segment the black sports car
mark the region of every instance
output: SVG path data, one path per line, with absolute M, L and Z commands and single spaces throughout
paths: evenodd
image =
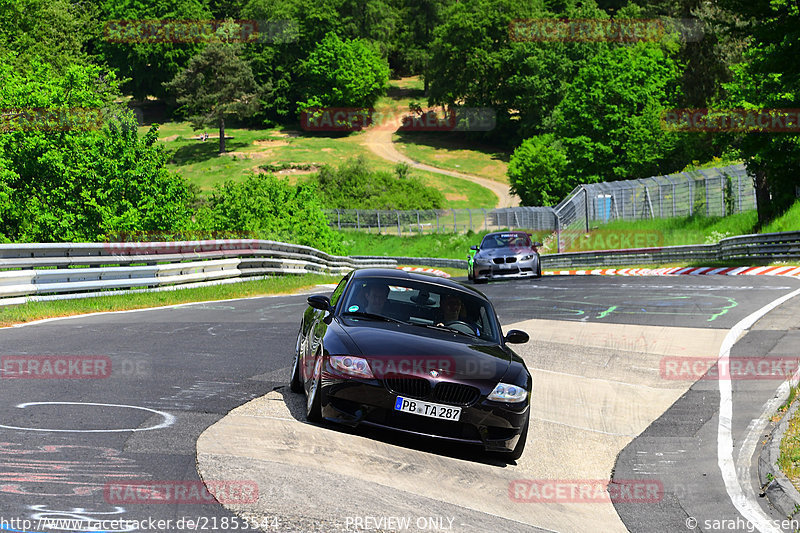
M 542 246 L 541 242 L 532 242 L 528 233 L 517 231 L 506 231 L 486 234 L 479 246 L 472 246 L 473 254 L 467 256 L 468 262 L 468 278 L 476 283 L 483 282 L 493 279 L 508 278 L 541 277 L 541 263 L 537 247 Z
M 518 459 L 523 452 L 527 434 L 532 379 L 522 359 L 509 348 L 507 344 L 528 342 L 526 332 L 511 330 L 503 337 L 494 308 L 486 297 L 478 291 L 446 279 L 389 269 L 365 269 L 353 271 L 343 278 L 330 297 L 316 295 L 308 298 L 309 307 L 302 318 L 291 376 L 291 390 L 307 394 L 307 417 L 309 421 L 327 420 L 351 426 L 376 426 L 405 432 L 482 445 L 486 451 L 500 452 L 510 459 Z

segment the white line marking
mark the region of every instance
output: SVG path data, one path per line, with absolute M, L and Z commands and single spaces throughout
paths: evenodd
M 147 411 L 159 415 L 165 419 L 158 425 L 141 428 L 101 429 L 86 430 L 66 429 L 30 428 L 5 425 L 0 424 L 0 428 L 25 431 L 52 432 L 89 433 L 124 432 L 130 431 L 133 432 L 154 430 L 168 427 L 175 423 L 175 416 L 164 412 L 148 408 L 122 404 L 93 403 L 83 402 L 29 402 L 16 405 L 17 408 L 25 408 L 30 406 L 45 405 L 82 405 L 126 408 Z
M 719 373 L 720 402 L 718 432 L 718 464 L 730 499 L 741 515 L 763 533 L 780 533 L 780 529 L 774 528 L 772 520 L 758 504 L 748 481 L 743 484 L 748 488 L 744 490 L 738 476 L 733 458 L 732 414 L 732 382 Z M 800 294 L 800 288 L 775 300 L 741 320 L 730 330 L 722 342 L 718 364 L 729 365 L 730 350 L 741 335 L 763 316 L 786 301 Z M 755 452 L 755 442 L 751 442 L 751 438 L 748 434 L 745 442 L 753 446 Z M 745 475 L 749 470 L 745 465 L 741 465 Z M 749 465 L 751 453 L 745 457 Z M 750 431 L 758 428 L 751 425 Z M 744 451 L 743 449 L 740 453 L 740 459 Z M 769 401 L 765 407 L 769 406 Z

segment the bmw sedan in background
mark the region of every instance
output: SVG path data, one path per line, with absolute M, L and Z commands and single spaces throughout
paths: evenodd
M 306 418 L 313 422 L 325 420 L 349 426 L 371 426 L 461 443 L 475 443 L 488 452 L 497 452 L 514 461 L 522 455 L 527 436 L 532 378 L 522 359 L 508 345 L 527 342 L 528 334 L 512 329 L 503 336 L 493 305 L 477 290 L 446 279 L 389 269 L 355 270 L 343 278 L 330 297 L 317 295 L 308 298 L 309 305 L 302 318 L 290 380 L 292 391 L 306 394 Z
M 468 278 L 476 283 L 485 282 L 492 279 L 541 277 L 541 263 L 537 247 L 542 246 L 541 242 L 532 242 L 529 234 L 524 232 L 507 231 L 486 234 L 480 245 L 470 247 L 475 252 L 468 255 Z

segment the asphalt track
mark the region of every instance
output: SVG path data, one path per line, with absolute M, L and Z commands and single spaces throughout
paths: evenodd
M 186 305 L 153 310 L 86 316 L 0 330 L 0 356 L 107 356 L 113 371 L 103 379 L 2 379 L 0 387 L 0 528 L 13 531 L 83 531 L 95 519 L 150 520 L 137 528 L 105 527 L 103 531 L 227 531 L 236 516 L 220 505 L 121 502 L 108 497 L 108 482 L 134 481 L 198 481 L 195 444 L 200 435 L 236 407 L 263 396 L 281 397 L 276 403 L 290 411 L 299 399 L 284 390 L 305 295 Z M 630 362 L 640 353 L 656 363 L 661 356 L 654 337 L 602 333 L 633 327 L 646 331 L 724 333 L 747 315 L 798 287 L 796 280 L 764 277 L 682 277 L 636 278 L 555 276 L 537 280 L 494 283 L 480 287 L 494 301 L 503 324 L 531 322 L 532 336 L 543 346 L 593 346 L 585 361 L 599 361 L 598 354 L 628 353 L 630 357 L 618 372 L 635 373 Z M 656 475 L 670 495 L 655 504 L 616 506 L 622 522 L 630 531 L 687 531 L 685 518 L 696 515 L 702 528 L 704 518 L 736 517 L 717 467 L 716 414 L 720 404 L 715 382 L 700 381 L 685 394 L 667 382 L 657 422 L 643 426 L 644 415 L 618 438 L 625 450 L 613 464 L 615 476 Z M 259 486 L 261 502 L 296 499 L 315 502 L 314 488 L 340 485 L 336 503 L 357 511 L 360 504 L 374 515 L 380 507 L 367 494 L 342 490 L 357 487 L 328 472 L 311 469 L 279 472 L 280 486 Z M 597 508 L 550 506 L 553 521 L 532 527 L 506 517 L 445 502 L 448 506 L 424 514 L 459 518 L 450 530 L 480 530 L 484 525 L 522 530 L 580 530 Z M 453 462 L 513 477 L 515 465 L 497 465 L 470 451 L 457 451 L 416 441 L 325 428 L 338 441 L 375 442 L 405 448 L 433 468 Z M 733 354 L 796 355 L 796 323 L 792 300 L 755 327 L 734 347 Z M 739 442 L 780 383 L 774 380 L 733 383 L 734 442 Z M 533 353 L 542 394 L 554 394 L 542 377 L 565 369 L 590 380 L 601 367 L 582 368 L 581 350 L 563 350 L 563 359 L 548 358 L 542 351 Z M 264 531 L 332 530 L 346 515 L 333 516 L 330 523 L 301 521 L 298 515 L 271 515 L 266 507 Z M 604 411 L 587 406 L 567 406 L 562 400 L 542 406 L 543 420 L 560 408 L 597 434 Z M 405 492 L 404 511 L 430 504 L 430 495 Z M 83 520 L 82 524 L 38 528 L 38 518 Z M 558 442 L 552 446 L 578 448 L 581 456 L 590 456 L 592 443 Z M 248 479 L 255 471 L 229 471 L 229 479 Z M 383 465 L 375 463 L 373 472 L 351 472 L 351 478 L 379 473 Z M 321 458 L 326 452 L 326 436 L 312 451 Z M 552 320 L 563 325 L 558 338 L 548 330 Z M 536 460 L 537 451 L 530 443 L 523 459 Z M 200 521 L 193 527 L 175 527 L 180 519 Z M 289 416 L 291 427 L 311 427 Z M 673 447 L 684 452 L 660 460 Z M 173 520 L 169 527 L 156 527 L 157 520 Z M 464 495 L 480 500 L 481 493 L 466 491 Z M 240 516 L 248 516 L 246 506 L 235 508 Z M 558 450 L 550 450 L 552 462 L 559 461 Z M 539 476 L 556 475 L 530 467 Z M 563 511 L 581 519 L 555 516 Z M 447 479 L 449 471 L 432 472 Z

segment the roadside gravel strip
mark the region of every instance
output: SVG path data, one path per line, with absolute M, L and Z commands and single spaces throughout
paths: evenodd
M 304 396 L 291 393 L 285 385 L 238 408 L 206 430 L 197 441 L 197 466 L 202 479 L 255 479 L 262 495 L 256 504 L 227 506 L 237 514 L 280 519 L 282 531 L 430 530 L 430 520 L 436 520 L 450 531 L 481 532 L 511 529 L 518 531 L 627 531 L 608 498 L 587 503 L 562 498 L 533 503 L 529 491 L 517 489 L 535 483 L 562 487 L 583 479 L 608 483 L 617 454 L 687 390 L 691 382 L 662 379 L 660 365 L 665 357 L 701 357 L 717 354 L 727 329 L 650 326 L 530 320 L 503 326 L 531 332 L 532 341 L 515 349 L 527 362 L 534 378 L 534 402 L 526 452 L 516 465 L 482 460 L 480 456 L 439 450 L 429 454 L 424 443 L 409 444 L 392 437 L 378 438 L 325 425 L 311 425 L 304 422 Z M 288 365 L 269 379 L 285 381 L 289 373 Z M 401 517 L 409 520 L 387 528 L 389 519 Z M 628 339 L 631 350 L 619 349 L 621 339 Z

